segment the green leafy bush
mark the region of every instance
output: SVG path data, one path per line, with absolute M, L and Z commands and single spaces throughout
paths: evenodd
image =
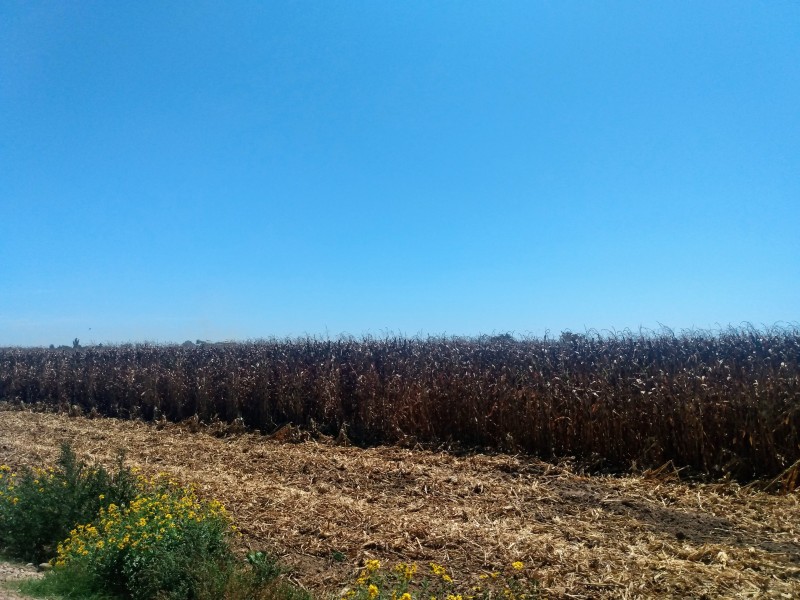
M 168 482 L 146 482 L 147 489 L 124 507 L 113 503 L 101 510 L 92 524 L 80 525 L 68 533 L 69 537 L 58 546 L 58 553 L 54 561 L 56 574 L 66 570 L 90 574 L 104 591 L 139 600 L 157 597 L 175 599 L 206 597 L 221 597 L 236 564 L 227 539 L 232 532 L 230 520 L 220 502 L 200 500 L 191 488 L 184 488 Z
M 42 579 L 24 583 L 26 593 L 86 600 L 148 599 L 171 600 L 308 600 L 309 595 L 279 578 L 281 571 L 273 557 L 263 552 L 250 552 L 246 562 L 238 560 L 231 548 L 230 540 L 237 530 L 220 502 L 200 498 L 193 487 L 182 486 L 162 476 L 149 479 L 124 466 L 120 455 L 116 471 L 111 473 L 101 467 L 90 467 L 78 460 L 70 448 L 64 444 L 56 466 L 44 469 L 27 469 L 15 472 L 7 466 L 0 466 L 0 550 L 12 557 L 40 562 L 49 559 L 54 569 Z
M 43 562 L 54 554 L 57 543 L 65 538 L 76 524 L 92 522 L 101 508 L 111 503 L 121 504 L 130 501 L 136 494 L 136 477 L 122 465 L 123 456 L 119 456 L 117 469 L 112 473 L 101 467 L 90 467 L 78 459 L 68 445 L 63 445 L 56 466 L 45 469 L 26 469 L 14 473 L 7 465 L 0 466 L 0 550 L 12 557 L 26 561 Z

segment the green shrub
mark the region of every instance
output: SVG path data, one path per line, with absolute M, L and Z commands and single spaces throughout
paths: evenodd
M 282 572 L 281 568 L 278 566 L 277 561 L 274 557 L 266 553 L 259 551 L 247 553 L 247 561 L 251 568 L 253 581 L 258 585 L 267 583 L 277 578 Z
M 157 597 L 173 599 L 221 597 L 237 563 L 230 549 L 228 538 L 232 531 L 230 520 L 221 504 L 200 500 L 191 488 L 184 488 L 165 481 L 145 482 L 146 489 L 125 506 L 114 503 L 101 510 L 92 523 L 75 527 L 64 542 L 58 545 L 54 573 L 75 572 L 89 574 L 98 584 L 97 590 L 139 600 Z
M 8 466 L 0 466 L 0 550 L 12 557 L 40 562 L 49 559 L 54 569 L 42 579 L 25 582 L 25 592 L 43 597 L 59 596 L 84 600 L 146 599 L 177 600 L 308 600 L 309 596 L 279 578 L 281 571 L 273 557 L 263 552 L 251 552 L 246 563 L 236 559 L 229 541 L 236 530 L 224 507 L 219 502 L 202 500 L 192 487 L 184 487 L 161 476 L 149 480 L 123 465 L 120 455 L 116 471 L 110 473 L 101 467 L 90 467 L 78 460 L 70 448 L 64 444 L 56 467 L 13 472 Z
M 122 465 L 123 456 L 119 456 L 117 469 L 112 474 L 102 467 L 89 467 L 77 458 L 68 445 L 63 445 L 55 468 L 40 469 L 26 469 L 14 473 L 7 465 L 0 466 L 0 549 L 7 555 L 25 561 L 42 562 L 52 556 L 59 541 L 63 540 L 77 523 L 90 523 L 102 507 L 112 503 L 121 504 L 129 501 L 136 495 L 136 477 Z

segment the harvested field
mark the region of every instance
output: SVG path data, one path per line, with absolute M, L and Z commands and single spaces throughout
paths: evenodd
M 15 467 L 48 463 L 56 459 L 59 441 L 69 441 L 81 457 L 110 465 L 118 448 L 126 448 L 128 463 L 197 483 L 203 494 L 223 500 L 243 532 L 242 546 L 276 551 L 294 570 L 293 579 L 322 596 L 340 590 L 365 558 L 444 563 L 461 581 L 518 559 L 533 568 L 548 598 L 800 598 L 800 494 L 773 495 L 732 484 L 685 483 L 665 469 L 647 476 L 583 476 L 563 467 L 513 455 L 457 455 L 392 447 L 359 448 L 336 445 L 332 440 L 291 442 L 247 433 L 224 438 L 189 430 L 187 426 L 0 410 L 0 461 Z

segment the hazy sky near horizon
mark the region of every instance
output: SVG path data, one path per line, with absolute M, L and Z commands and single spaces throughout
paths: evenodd
M 0 345 L 69 344 L 76 336 L 83 342 L 218 340 L 294 335 L 541 333 L 549 331 L 649 327 L 697 328 L 800 320 L 800 2 L 376 2 L 8 2 L 0 5 Z

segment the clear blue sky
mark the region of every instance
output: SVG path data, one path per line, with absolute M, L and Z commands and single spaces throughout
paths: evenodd
M 800 2 L 786 2 L 410 2 L 38 2 L 5 0 L 0 12 L 0 345 L 39 345 L 52 343 L 244 339 L 276 335 L 533 333 L 666 325 L 679 328 L 800 320 Z

